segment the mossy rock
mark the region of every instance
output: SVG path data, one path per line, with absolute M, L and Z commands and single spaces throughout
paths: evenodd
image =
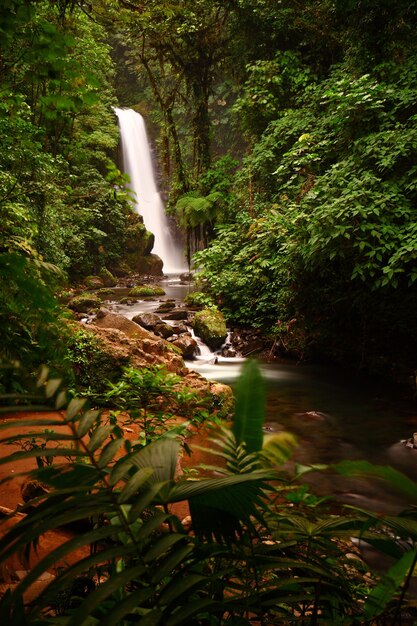
M 170 311 L 175 308 L 175 300 L 168 300 L 163 302 L 162 301 L 155 313 Z
M 195 333 L 208 345 L 211 350 L 215 350 L 221 347 L 226 338 L 227 332 L 225 319 L 222 313 L 217 309 L 213 307 L 204 309 L 196 313 L 193 322 L 193 328 Z
M 123 277 L 127 276 L 131 273 L 132 269 L 127 262 L 122 260 L 123 261 L 119 261 L 117 265 L 113 267 L 112 268 L 113 273 L 118 277 Z
M 128 227 L 126 233 L 126 248 L 129 253 L 136 253 L 141 256 L 145 256 L 151 253 L 151 251 L 154 245 L 154 235 L 146 229 L 141 217 L 137 215 L 133 215 L 131 218 L 131 223 Z
M 113 275 L 107 268 L 104 267 L 100 270 L 99 275 L 100 279 L 102 280 L 105 287 L 113 287 L 117 284 L 117 280 L 116 279 Z
M 100 308 L 101 304 L 101 299 L 96 294 L 88 293 L 83 293 L 73 298 L 69 301 L 67 306 L 71 309 L 77 312 L 84 313 L 92 311 Z
M 125 296 L 121 298 L 118 300 L 119 304 L 127 305 L 131 305 L 137 302 L 137 298 L 127 297 L 129 296 Z
M 99 290 L 98 291 L 97 293 L 102 297 L 110 296 L 114 296 L 116 295 L 116 291 L 114 289 L 110 288 L 103 288 Z
M 92 275 L 84 278 L 83 281 L 87 288 L 92 289 L 97 289 L 101 288 L 106 285 L 105 284 L 101 277 L 96 275 Z
M 165 291 L 161 287 L 157 286 L 145 285 L 139 285 L 130 290 L 128 295 L 131 297 L 135 297 L 139 298 L 144 297 L 154 297 L 161 296 L 165 295 Z
M 102 341 L 92 333 L 90 328 L 77 328 L 73 334 L 68 345 L 68 359 L 73 367 L 74 379 L 75 384 L 78 389 L 87 389 L 100 393 L 105 392 L 108 386 L 108 381 L 116 381 L 121 377 L 124 367 L 128 366 L 130 362 L 129 356 L 122 350 L 113 349 L 111 345 Z
M 156 276 L 162 276 L 163 272 L 163 262 L 161 258 L 153 253 L 146 256 L 142 255 L 139 250 L 135 252 L 126 254 L 126 261 L 131 271 L 138 274 Z

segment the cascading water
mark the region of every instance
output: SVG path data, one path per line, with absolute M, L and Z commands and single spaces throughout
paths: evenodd
M 182 245 L 175 240 L 171 231 L 162 200 L 156 184 L 150 149 L 144 121 L 141 115 L 130 109 L 114 108 L 115 113 L 118 117 L 122 150 L 124 171 L 129 175 L 130 181 L 129 187 L 135 194 L 135 207 L 137 211 L 143 218 L 146 228 L 155 235 L 155 243 L 152 251 L 162 259 L 164 264 L 164 272 L 169 274 L 180 273 L 187 269 Z

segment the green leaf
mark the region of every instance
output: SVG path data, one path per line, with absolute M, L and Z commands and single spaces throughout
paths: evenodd
M 80 626 L 85 623 L 91 613 L 107 598 L 112 594 L 120 589 L 123 589 L 125 584 L 129 583 L 144 574 L 145 570 L 145 565 L 139 565 L 134 567 L 128 568 L 117 574 L 113 574 L 107 581 L 103 583 L 92 593 L 87 596 L 87 597 L 74 612 L 68 622 L 66 626 Z
M 86 402 L 86 401 L 85 397 L 84 399 L 75 398 L 70 401 L 66 411 L 67 419 L 70 420 L 74 418 L 77 414 L 82 409 Z
M 118 499 L 118 503 L 121 504 L 125 503 L 128 500 L 147 482 L 154 472 L 153 467 L 144 467 L 146 468 L 139 469 L 128 481 L 123 489 L 119 495 Z
M 114 425 L 109 424 L 102 426 L 98 427 L 94 432 L 88 444 L 88 448 L 91 453 L 95 452 L 103 443 L 107 439 L 114 429 Z
M 371 619 L 382 613 L 394 596 L 404 582 L 411 567 L 415 568 L 415 562 L 417 555 L 417 550 L 413 549 L 405 553 L 402 558 L 389 569 L 383 576 L 379 583 L 370 593 L 365 603 L 364 614 L 367 619 Z
M 263 441 L 263 432 L 262 430 L 265 418 L 265 400 L 264 383 L 258 366 L 254 360 L 248 360 L 243 367 L 235 388 L 235 396 L 236 396 L 234 420 L 232 430 L 236 438 L 238 444 L 244 442 L 248 453 L 255 452 L 261 450 Z
M 113 460 L 114 456 L 123 445 L 125 441 L 121 438 L 117 438 L 107 444 L 103 449 L 102 453 L 98 462 L 98 467 L 101 469 L 107 466 L 109 462 Z
M 100 626 L 113 626 L 120 623 L 120 622 L 126 615 L 142 605 L 155 594 L 155 589 L 151 586 L 150 586 L 131 593 L 125 598 L 117 603 L 117 605 L 104 616 L 100 618 Z M 143 623 L 142 618 L 139 623 Z
M 80 438 L 84 436 L 90 429 L 98 418 L 100 414 L 100 412 L 96 410 L 90 410 L 85 413 L 80 419 L 77 428 L 77 433 Z
M 417 484 L 399 471 L 389 466 L 378 466 L 366 461 L 343 461 L 333 466 L 339 473 L 346 476 L 366 476 L 379 478 L 389 483 L 399 491 L 403 493 L 413 502 L 417 503 Z
M 180 541 L 183 541 L 186 535 L 177 533 L 172 533 L 162 537 L 149 549 L 144 558 L 145 563 L 149 563 L 158 558 L 166 552 L 174 545 Z

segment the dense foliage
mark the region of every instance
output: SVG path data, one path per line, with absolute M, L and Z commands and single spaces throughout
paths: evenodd
M 263 443 L 263 406 L 262 383 L 256 364 L 248 361 L 238 383 L 233 431 L 224 428 L 214 433 L 209 445 L 220 461 L 219 467 L 205 467 L 205 476 L 178 475 L 180 444 L 171 431 L 147 444 L 125 440 L 120 425 L 85 406 L 85 401 L 74 399 L 69 403 L 58 379 L 49 378 L 45 369 L 38 381 L 37 400 L 62 410 L 45 419 L 19 420 L 20 428 L 33 428 L 30 441 L 24 433 L 11 438 L 6 432 L 14 422 L 0 423 L 4 441 L 22 448 L 1 459 L 1 463 L 22 461 L 38 463 L 28 476 L 42 484 L 42 490 L 5 518 L 6 529 L 0 540 L 0 562 L 6 569 L 11 558 L 19 556 L 31 570 L 0 599 L 1 620 L 11 625 L 29 624 L 108 625 L 141 623 L 162 626 L 250 625 L 255 619 L 264 624 L 343 625 L 400 624 L 404 609 L 408 610 L 407 589 L 417 561 L 415 510 L 406 511 L 400 516 L 378 516 L 362 511 L 346 511 L 340 517 L 283 472 L 283 466 L 295 442 L 283 432 Z M 388 480 L 417 502 L 417 488 L 413 482 L 391 469 L 346 462 L 338 471 L 345 473 L 364 473 Z M 351 541 L 353 537 L 396 559 L 394 565 L 384 574 L 373 573 Z M 64 525 L 84 531 L 67 535 L 52 551 L 34 560 L 34 549 L 43 535 Z M 32 583 L 56 567 L 45 588 L 23 607 Z M 192 528 L 173 513 L 172 504 L 188 502 Z
M 415 86 L 416 48 L 410 32 L 417 16 L 410 4 L 398 2 L 399 12 L 389 13 L 383 1 L 370 11 L 363 5 L 356 7 L 358 14 L 363 10 L 361 26 L 351 19 L 354 3 L 345 9 L 337 3 L 324 2 L 306 5 L 277 49 L 246 65 L 247 80 L 234 106 L 248 138 L 249 153 L 235 179 L 233 207 L 210 247 L 196 256 L 212 294 L 221 301 L 229 317 L 238 323 L 260 326 L 279 338 L 280 346 L 302 354 L 317 353 L 349 358 L 374 370 L 388 370 L 393 362 L 406 362 L 409 368 L 415 364 L 416 335 L 413 322 L 417 305 L 416 226 L 416 97 Z M 275 13 L 269 3 L 244 3 L 263 10 L 267 6 L 277 18 L 276 35 L 283 34 L 284 23 L 294 18 L 295 2 L 284 2 Z M 321 40 L 314 60 L 308 36 L 317 35 L 329 28 L 329 38 Z M 301 46 L 299 36 L 306 35 Z
M 97 272 L 106 266 L 114 267 L 123 254 L 129 211 L 124 193 L 117 190 L 123 180 L 114 163 L 118 132 L 111 106 L 116 102 L 111 83 L 113 68 L 103 27 L 75 8 L 72 4 L 11 0 L 2 4 L 0 11 L 0 125 L 2 140 L 0 155 L 0 263 L 2 274 L 0 290 L 0 318 L 2 338 L 0 357 L 37 363 L 59 358 L 56 347 L 63 344 L 56 338 L 64 334 L 63 328 L 56 329 L 58 308 L 51 293 L 68 273 L 71 277 Z

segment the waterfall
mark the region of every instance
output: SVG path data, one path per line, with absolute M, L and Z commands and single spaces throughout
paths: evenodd
M 156 183 L 149 142 L 147 136 L 145 124 L 141 115 L 130 109 L 115 108 L 114 111 L 118 118 L 123 159 L 123 166 L 130 179 L 129 188 L 135 193 L 135 209 L 142 216 L 146 228 L 154 234 L 155 242 L 152 252 L 156 254 L 163 260 L 165 273 L 179 273 L 185 271 L 187 267 L 182 244 L 176 241 L 173 236 Z

